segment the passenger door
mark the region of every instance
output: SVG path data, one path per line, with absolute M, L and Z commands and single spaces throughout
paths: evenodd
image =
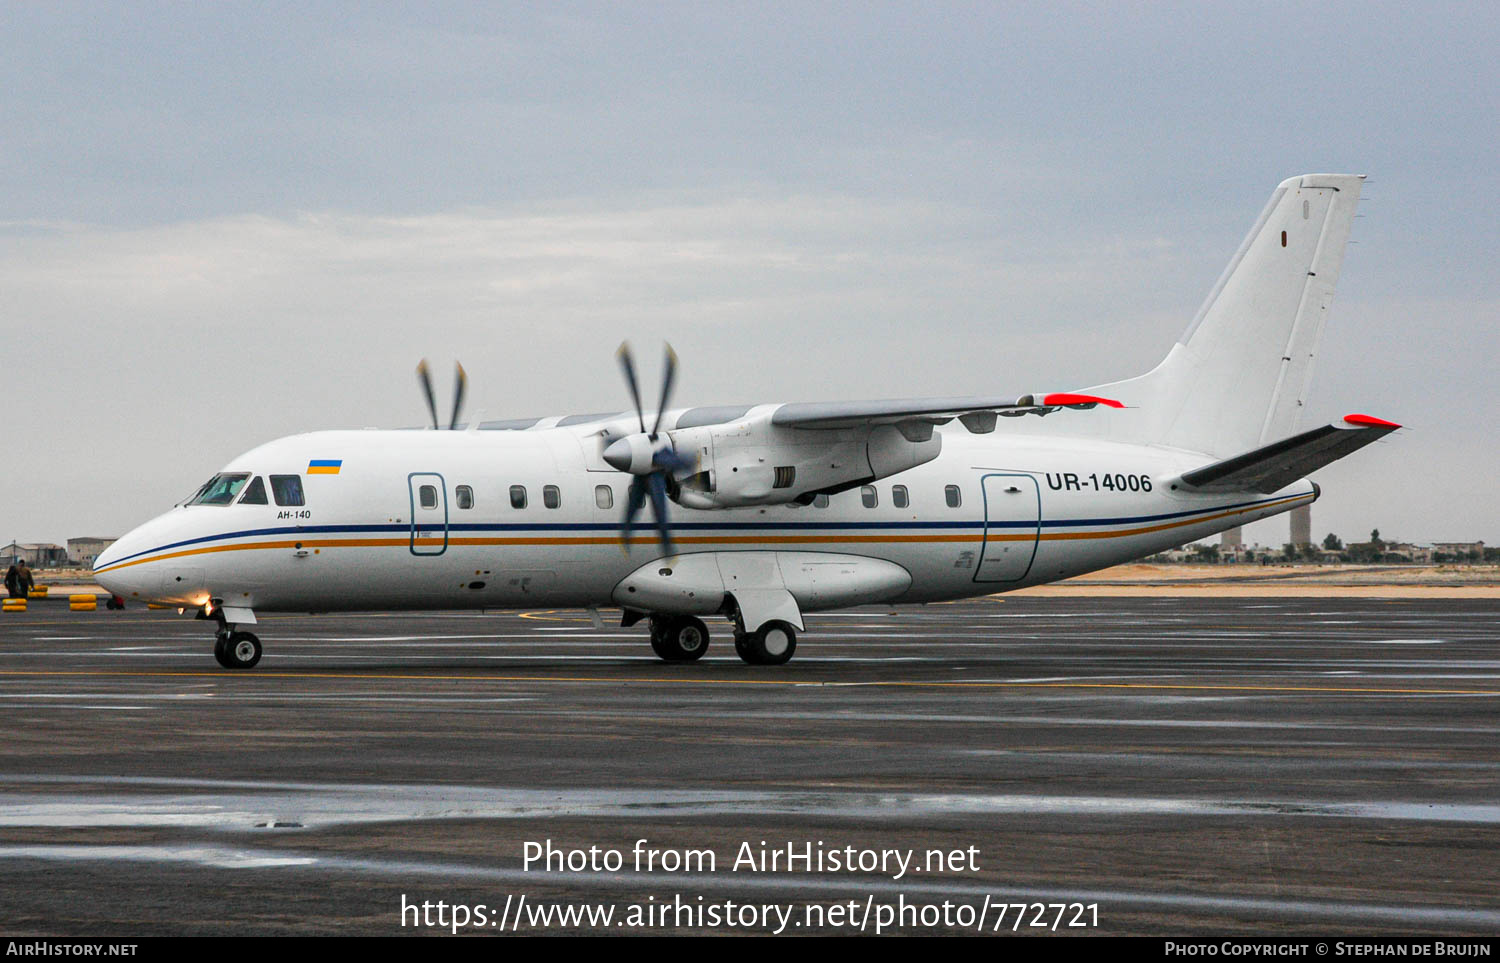
M 448 508 L 445 483 L 441 475 L 434 473 L 412 473 L 408 475 L 410 502 L 410 550 L 413 555 L 436 556 L 445 553 L 448 542 Z
M 1030 570 L 1035 555 L 1039 533 L 1040 505 L 1039 487 L 1034 477 L 1026 474 L 996 473 L 983 475 L 982 484 L 985 513 L 985 536 L 980 560 L 973 580 L 977 582 L 1011 582 L 1023 580 Z

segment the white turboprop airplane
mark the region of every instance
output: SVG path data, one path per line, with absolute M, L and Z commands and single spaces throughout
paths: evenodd
M 1143 376 L 1082 391 L 975 397 L 667 409 L 676 362 L 669 348 L 657 412 L 644 412 L 629 351 L 619 354 L 636 409 L 621 413 L 471 424 L 463 431 L 321 431 L 278 439 L 236 458 L 187 501 L 117 540 L 95 563 L 99 583 L 124 599 L 170 604 L 218 622 L 215 655 L 225 668 L 252 668 L 262 656 L 254 612 L 538 607 L 621 607 L 625 626 L 649 617 L 654 652 L 667 661 L 695 661 L 709 646 L 704 616 L 728 616 L 740 658 L 756 665 L 784 664 L 794 652 L 804 613 L 865 604 L 925 603 L 1008 591 L 1119 564 L 1308 504 L 1320 494 L 1306 475 L 1400 427 L 1362 414 L 1294 435 L 1362 185 L 1362 176 L 1310 173 L 1281 182 L 1186 333 L 1157 367 Z M 649 502 L 657 530 L 636 535 L 635 516 Z M 435 429 L 438 416 L 425 364 L 419 370 Z M 450 428 L 457 428 L 465 381 L 461 366 Z M 1025 430 L 1023 416 L 1053 414 L 1041 430 Z

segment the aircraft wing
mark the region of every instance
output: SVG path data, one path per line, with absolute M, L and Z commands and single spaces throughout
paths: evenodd
M 1339 423 L 1319 427 L 1245 453 L 1186 472 L 1176 480 L 1178 485 L 1202 491 L 1249 490 L 1270 494 L 1324 466 L 1342 458 L 1400 428 L 1398 424 L 1366 415 L 1354 414 L 1346 417 Z
M 773 415 L 771 421 L 774 425 L 807 429 L 842 429 L 889 424 L 943 424 L 957 417 L 971 432 L 984 433 L 994 430 L 997 416 L 1015 417 L 1027 414 L 1044 415 L 1061 408 L 1090 409 L 1100 405 L 1116 408 L 1124 407 L 1119 401 L 1092 395 L 1053 392 L 1021 395 L 1017 397 L 958 397 L 913 399 L 889 401 L 792 403 L 781 406 Z

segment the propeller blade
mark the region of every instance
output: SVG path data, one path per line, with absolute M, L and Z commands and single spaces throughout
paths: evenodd
M 647 476 L 653 513 L 655 517 L 662 547 L 668 555 L 675 554 L 670 532 L 667 503 L 666 480 L 660 472 Z
M 432 382 L 427 362 L 424 358 L 417 367 L 417 373 L 426 399 L 434 429 L 439 428 L 438 416 Z
M 697 469 L 698 458 L 685 456 L 670 447 L 664 447 L 653 454 L 653 465 L 657 468 L 676 474 Z
M 452 431 L 456 426 L 466 392 L 467 380 L 466 374 L 461 364 L 456 362 L 456 371 L 455 390 L 453 407 L 448 428 Z
M 621 539 L 622 547 L 628 554 L 629 548 L 629 537 L 634 527 L 634 520 L 641 510 L 647 498 L 647 490 L 646 477 L 637 476 L 632 478 L 628 491 L 624 518 L 621 527 Z
M 634 365 L 628 342 L 622 342 L 616 353 L 623 372 L 637 412 L 641 432 L 645 433 L 644 416 L 640 393 Z
M 653 440 L 657 437 L 663 416 L 668 406 L 674 383 L 677 365 L 677 356 L 668 342 L 665 349 L 662 391 L 654 425 L 650 434 Z

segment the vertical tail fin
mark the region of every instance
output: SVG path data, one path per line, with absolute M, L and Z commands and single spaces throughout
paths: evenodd
M 1141 377 L 1087 390 L 1141 408 L 1133 439 L 1222 456 L 1247 450 L 1291 434 L 1302 408 L 1362 186 L 1363 175 L 1307 174 L 1282 181 L 1186 332 L 1161 364 Z

